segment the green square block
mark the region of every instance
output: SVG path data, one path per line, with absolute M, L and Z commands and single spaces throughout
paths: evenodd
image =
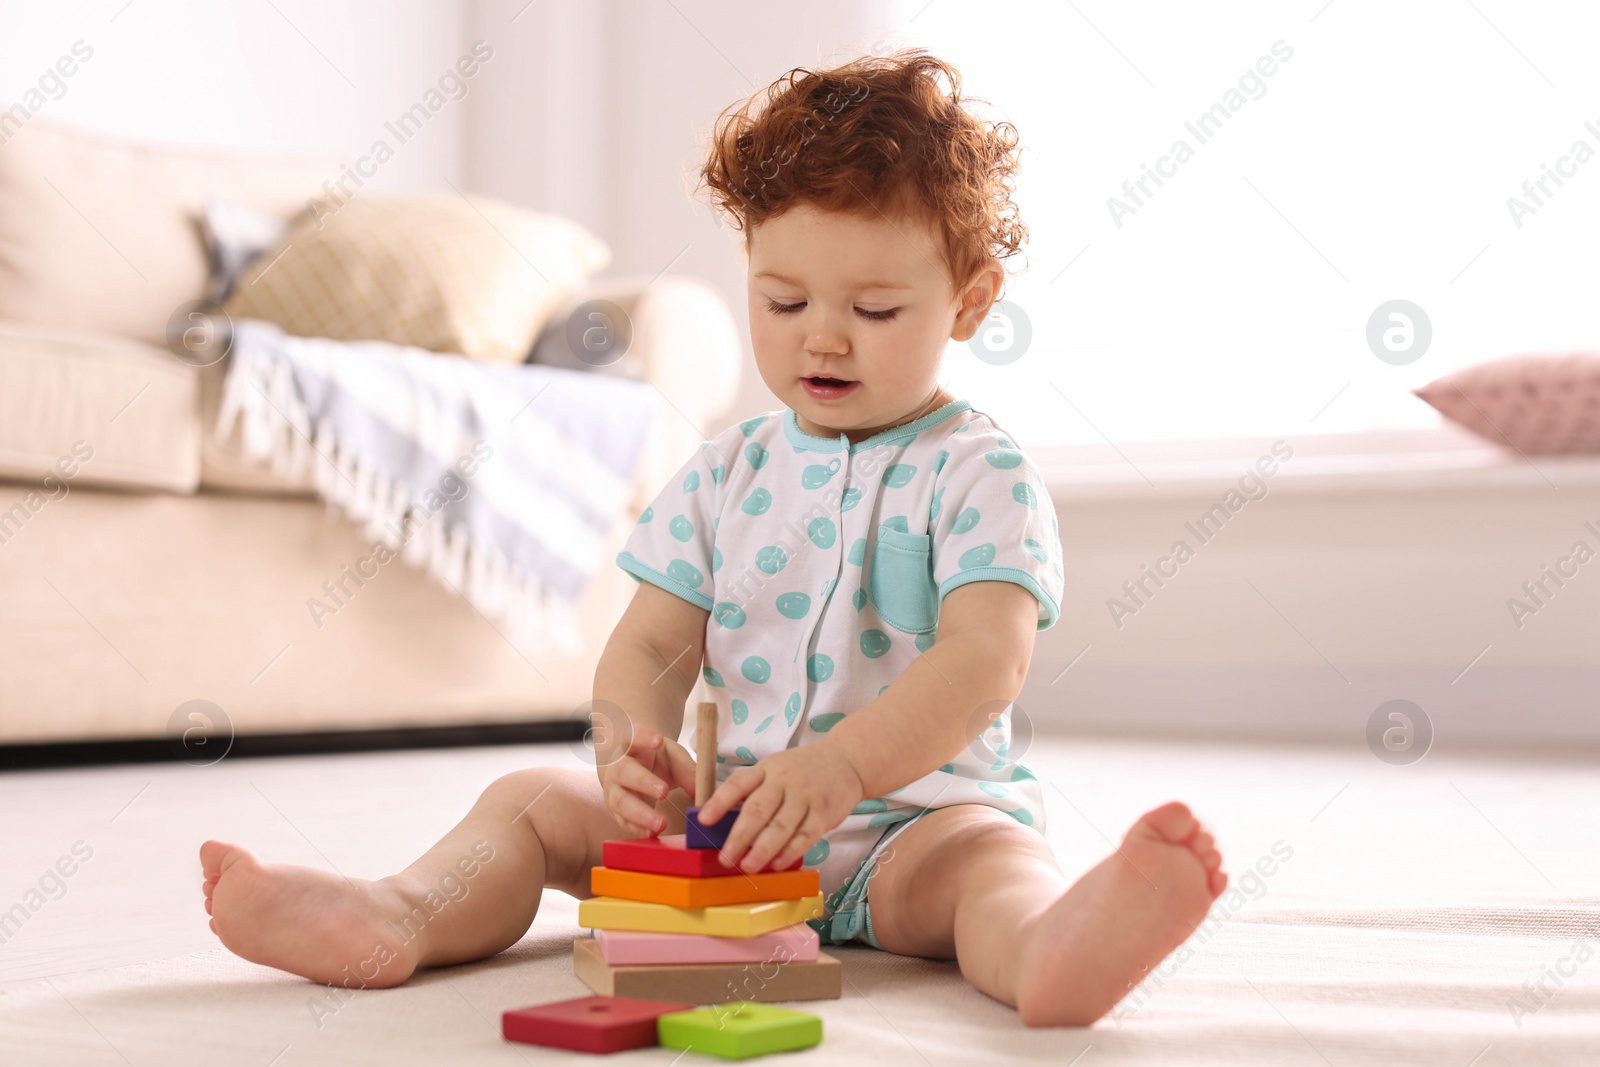
M 736 1002 L 708 1008 L 664 1014 L 657 1019 L 658 1041 L 663 1046 L 717 1056 L 726 1059 L 742 1059 L 775 1052 L 800 1050 L 818 1045 L 822 1039 L 822 1019 L 818 1015 L 752 1002 Z

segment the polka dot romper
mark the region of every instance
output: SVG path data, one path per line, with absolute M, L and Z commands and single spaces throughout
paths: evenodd
M 940 601 L 952 590 L 974 580 L 1018 583 L 1036 597 L 1040 631 L 1056 623 L 1063 584 L 1060 542 L 1054 506 L 1033 463 L 989 417 L 957 399 L 930 414 L 852 445 L 845 436 L 818 437 L 801 430 L 791 409 L 762 414 L 730 427 L 702 445 L 640 516 L 616 562 L 625 570 L 709 611 L 703 672 L 708 696 L 720 704 L 718 778 L 786 748 L 818 741 L 844 717 L 869 704 L 936 640 Z M 973 730 L 1002 709 L 1005 713 L 956 759 L 886 796 L 868 799 L 805 855 L 805 865 L 819 870 L 829 916 L 812 924 L 836 941 L 858 935 L 864 924 L 852 920 L 873 867 L 899 829 L 925 811 L 957 804 L 985 804 L 1043 831 L 1042 790 L 1031 772 L 1008 757 L 1012 710 L 998 701 L 973 711 Z

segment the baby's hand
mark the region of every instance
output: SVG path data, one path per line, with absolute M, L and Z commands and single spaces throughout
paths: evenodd
M 841 751 L 822 742 L 782 751 L 735 771 L 721 784 L 699 814 L 701 824 L 711 825 L 741 803 L 743 807 L 720 854 L 721 861 L 749 873 L 761 870 L 770 863 L 780 868 L 803 856 L 825 833 L 840 824 L 863 798 L 863 787 L 857 771 Z
M 666 828 L 667 822 L 655 809 L 655 802 L 667 796 L 674 784 L 692 795 L 695 787 L 695 762 L 683 746 L 651 728 L 640 727 L 634 730 L 626 753 L 613 760 L 600 763 L 597 770 L 606 807 L 624 831 L 639 836 L 654 835 Z

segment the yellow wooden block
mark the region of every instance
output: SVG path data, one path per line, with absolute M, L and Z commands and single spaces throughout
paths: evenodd
M 805 898 L 819 893 L 819 876 L 815 869 L 702 878 L 667 875 L 594 867 L 591 873 L 591 891 L 600 896 L 664 904 L 682 908 L 701 908 L 724 905 Z
M 822 916 L 825 898 L 820 894 L 799 899 L 723 905 L 696 909 L 679 908 L 668 905 L 606 897 L 596 897 L 579 902 L 579 925 L 593 929 L 622 930 L 693 934 L 726 937 L 752 937 Z

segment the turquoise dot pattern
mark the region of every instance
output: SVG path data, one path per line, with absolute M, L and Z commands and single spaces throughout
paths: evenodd
M 776 607 L 779 613 L 787 618 L 796 620 L 805 618 L 810 609 L 811 599 L 807 594 L 798 592 L 789 592 L 779 595 L 776 599 Z
M 810 490 L 820 488 L 828 483 L 841 466 L 840 461 L 835 460 L 826 465 L 814 464 L 806 466 L 802 472 L 801 479 L 802 488 Z
M 992 564 L 996 556 L 995 546 L 991 543 L 984 543 L 968 550 L 961 555 L 959 562 L 962 569 L 970 569 L 986 567 Z
M 675 559 L 668 566 L 666 572 L 667 577 L 691 588 L 697 589 L 703 584 L 705 579 L 703 574 L 691 564 L 682 559 Z
M 1053 623 L 1062 592 L 1063 565 L 1057 512 L 1036 468 L 1021 447 L 978 412 L 961 409 L 948 421 L 925 425 L 913 435 L 859 446 L 835 436 L 794 438 L 788 430 L 792 414 L 781 409 L 731 425 L 685 463 L 635 520 L 618 561 L 637 578 L 659 583 L 708 611 L 702 664 L 703 696 L 725 707 L 718 764 L 750 765 L 799 745 L 820 743 L 849 715 L 880 701 L 899 701 L 893 681 L 937 645 L 937 624 L 920 633 L 900 629 L 879 611 L 909 626 L 917 614 L 894 610 L 896 589 L 912 590 L 922 574 L 936 624 L 943 595 L 972 580 L 1015 580 L 1038 598 L 1040 626 Z M 863 799 L 838 828 L 809 848 L 805 862 L 822 874 L 824 898 L 847 909 L 846 888 L 867 858 L 865 845 L 935 806 L 978 803 L 994 807 L 1034 831 L 1043 828 L 1043 791 L 1007 728 L 940 767 L 881 797 Z M 884 567 L 886 544 L 897 563 Z
M 882 477 L 882 483 L 888 488 L 900 488 L 910 484 L 916 473 L 916 466 L 900 463 L 890 464 L 886 469 Z

